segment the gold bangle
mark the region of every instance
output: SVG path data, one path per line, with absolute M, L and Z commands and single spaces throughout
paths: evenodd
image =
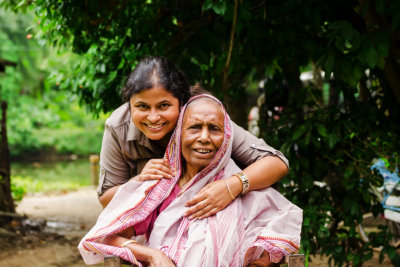
M 239 178 L 242 183 L 242 190 L 241 195 L 242 195 L 248 192 L 249 190 L 249 182 L 247 177 L 243 172 L 239 172 L 239 173 L 233 175 Z
M 133 243 L 137 244 L 138 242 L 136 240 L 132 239 L 130 240 L 128 240 L 124 242 L 121 246 L 121 247 L 125 247 L 127 245 L 131 243 Z
M 224 180 L 229 193 L 233 201 L 235 198 L 234 196 L 227 181 L 227 179 Z

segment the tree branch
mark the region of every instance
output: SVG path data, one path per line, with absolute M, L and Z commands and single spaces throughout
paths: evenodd
M 223 74 L 223 76 L 222 91 L 225 92 L 227 87 L 227 83 L 228 73 L 231 57 L 232 52 L 234 43 L 234 37 L 236 29 L 237 14 L 238 4 L 238 0 L 235 0 L 234 5 L 234 11 L 232 25 L 230 37 L 230 43 L 227 58 Z

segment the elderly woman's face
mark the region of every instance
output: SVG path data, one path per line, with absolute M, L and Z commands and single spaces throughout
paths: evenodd
M 194 173 L 198 172 L 209 164 L 222 144 L 224 137 L 224 114 L 219 105 L 212 100 L 208 99 L 200 99 L 191 104 L 186 110 L 183 121 L 182 134 L 182 155 L 186 160 L 188 171 Z

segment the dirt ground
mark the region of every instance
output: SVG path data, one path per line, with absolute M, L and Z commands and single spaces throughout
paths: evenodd
M 98 215 L 102 209 L 98 201 L 94 188 L 89 188 L 75 192 L 46 195 L 37 194 L 32 196 L 27 196 L 18 204 L 17 213 L 21 214 L 45 224 L 45 230 L 46 234 L 41 236 L 25 236 L 14 245 L 0 252 L 0 267 L 20 267 L 24 266 L 37 267 L 77 267 L 86 266 L 83 261 L 77 249 L 77 245 L 83 236 L 95 223 Z M 308 266 L 313 267 L 319 267 L 328 266 L 327 258 L 317 257 L 312 258 Z M 367 267 L 382 266 L 392 266 L 387 258 L 381 265 L 378 261 L 378 252 L 373 259 L 363 265 Z M 104 266 L 101 264 L 93 266 Z
M 57 266 L 70 267 L 75 267 L 86 266 L 83 261 L 77 248 L 78 243 L 83 236 L 95 223 L 99 214 L 102 209 L 97 199 L 97 196 L 94 188 L 88 188 L 80 191 L 65 193 L 61 193 L 46 195 L 38 194 L 24 197 L 17 207 L 17 213 L 21 214 L 38 221 L 40 223 L 40 219 L 45 219 L 45 234 L 27 235 L 24 239 L 17 243 L 16 247 L 8 248 L 4 251 L 0 251 L 0 267 L 20 267 L 24 266 L 37 267 Z M 93 266 L 104 266 L 102 264 Z

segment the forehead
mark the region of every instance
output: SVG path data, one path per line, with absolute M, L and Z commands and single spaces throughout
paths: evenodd
M 157 86 L 152 88 L 144 90 L 138 93 L 133 95 L 130 100 L 130 101 L 134 103 L 135 102 L 158 102 L 164 100 L 168 100 L 172 101 L 177 100 L 179 100 L 175 97 L 168 91 L 165 88 L 161 86 Z
M 217 123 L 223 125 L 224 123 L 224 112 L 221 106 L 212 99 L 204 98 L 200 98 L 190 103 L 186 109 L 183 121 L 184 123 L 188 121 L 204 121 L 210 123 Z

